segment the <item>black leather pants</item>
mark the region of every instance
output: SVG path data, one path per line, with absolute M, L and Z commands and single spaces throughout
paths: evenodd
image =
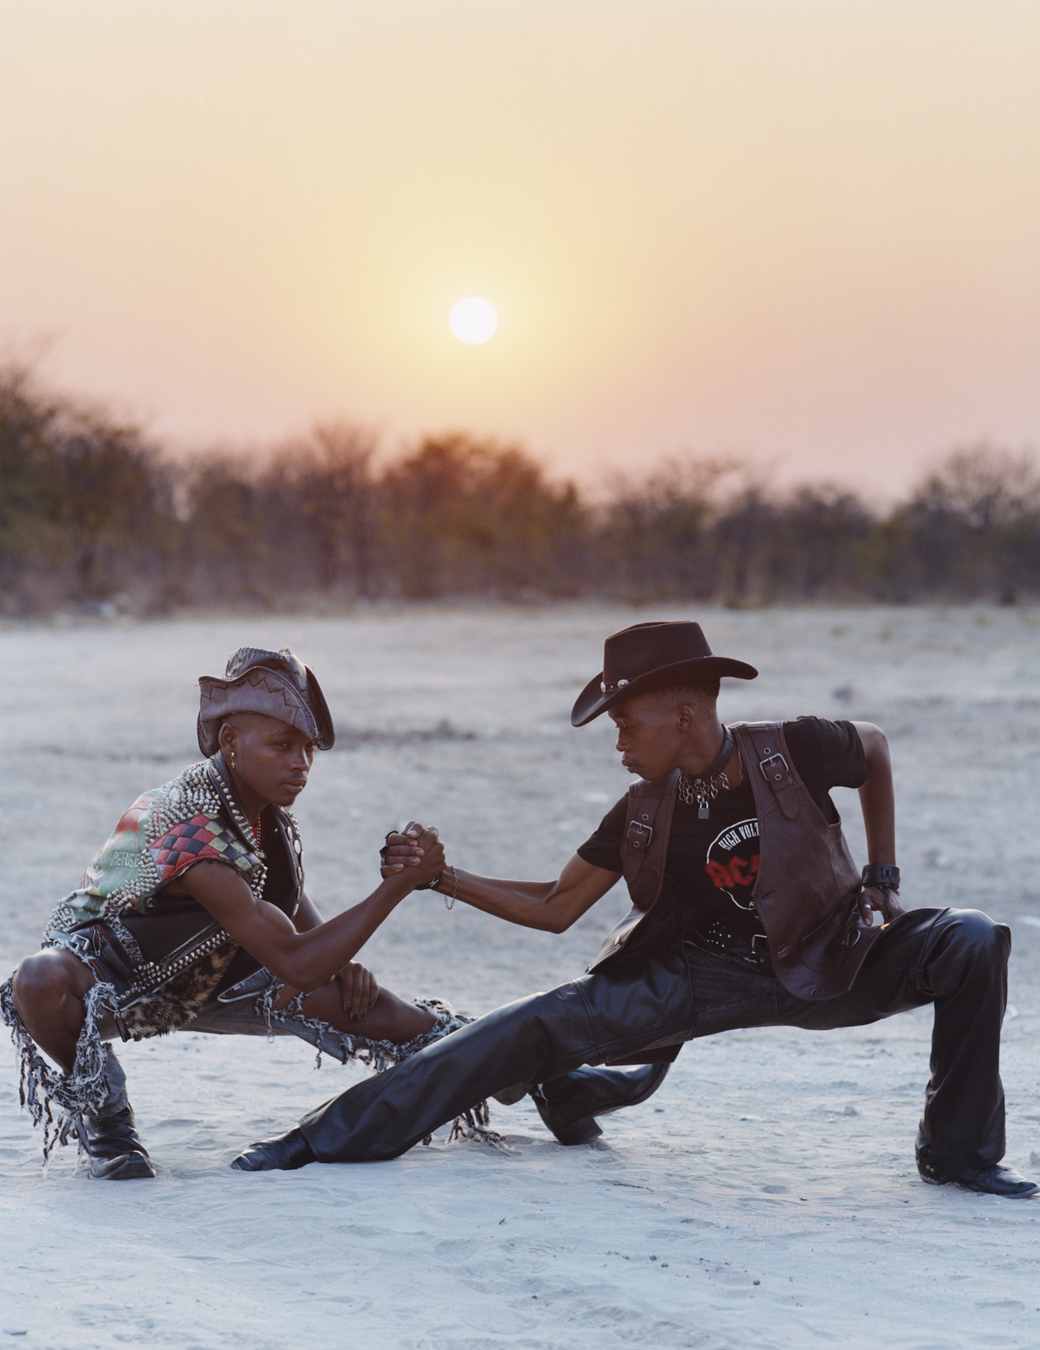
M 1004 1106 L 999 1074 L 999 1037 L 1005 1002 L 1010 932 L 978 911 L 916 910 L 895 921 L 877 940 L 851 992 L 835 1000 L 809 1002 L 790 995 L 768 971 L 680 944 L 653 957 L 638 969 L 598 972 L 498 1009 L 417 1054 L 403 1064 L 351 1088 L 304 1117 L 300 1128 L 320 1161 L 373 1161 L 394 1158 L 472 1105 L 513 1084 L 544 1082 L 584 1065 L 629 1058 L 651 1048 L 739 1027 L 790 1025 L 820 1030 L 862 1024 L 929 1002 L 936 1004 L 932 1059 L 922 1133 L 944 1157 L 981 1168 L 999 1161 L 1004 1149 Z

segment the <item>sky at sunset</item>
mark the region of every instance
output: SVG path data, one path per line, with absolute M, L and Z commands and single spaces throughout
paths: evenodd
M 614 466 L 640 471 L 670 453 L 738 454 L 771 469 L 778 481 L 832 478 L 881 496 L 900 491 L 943 451 L 984 437 L 1013 449 L 1040 444 L 1040 2 L 1032 0 L 89 0 L 0 0 L 0 342 L 7 353 L 39 353 L 46 383 L 103 399 L 175 447 L 273 442 L 335 417 L 381 428 L 388 451 L 420 432 L 458 428 L 521 442 L 550 468 L 588 482 Z M 482 346 L 458 342 L 447 325 L 453 304 L 480 295 L 498 309 L 499 330 Z

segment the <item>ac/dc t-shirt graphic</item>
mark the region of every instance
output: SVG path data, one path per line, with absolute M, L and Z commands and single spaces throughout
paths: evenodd
M 726 896 L 741 913 L 756 912 L 752 895 L 759 869 L 760 858 L 759 843 L 759 823 L 757 817 L 751 817 L 724 828 L 708 846 L 705 869 L 715 888 L 722 893 L 717 899 Z

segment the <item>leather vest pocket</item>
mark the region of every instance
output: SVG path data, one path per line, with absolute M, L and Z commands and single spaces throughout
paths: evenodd
M 862 939 L 864 928 L 859 922 L 858 900 L 859 894 L 858 889 L 842 899 L 822 922 L 803 936 L 798 953 L 801 964 L 814 971 L 829 972 L 836 970 L 846 961 Z

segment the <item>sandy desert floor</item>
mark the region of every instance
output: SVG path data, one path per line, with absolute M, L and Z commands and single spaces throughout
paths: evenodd
M 1009 1202 L 921 1184 L 911 1154 L 927 1069 L 931 1014 L 925 1010 L 869 1027 L 821 1034 L 775 1029 L 733 1033 L 686 1046 L 660 1093 L 645 1105 L 611 1117 L 598 1144 L 566 1150 L 547 1134 L 529 1102 L 493 1111 L 508 1148 L 436 1140 L 392 1163 L 245 1176 L 227 1168 L 241 1145 L 288 1124 L 362 1073 L 327 1062 L 318 1074 L 305 1044 L 184 1034 L 120 1049 L 143 1136 L 160 1168 L 156 1183 L 91 1183 L 67 1149 L 42 1173 L 37 1140 L 17 1105 L 13 1051 L 0 1051 L 0 1331 L 29 1347 L 66 1350 L 133 1346 L 244 1350 L 320 1345 L 422 1350 L 879 1346 L 923 1350 L 1040 1346 L 1040 1202 Z M 0 970 L 34 948 L 50 905 L 69 889 L 130 800 L 195 758 L 196 676 L 219 672 L 236 645 L 291 646 L 319 671 L 341 738 L 317 766 L 299 806 L 312 896 L 328 915 L 375 884 L 375 849 L 388 826 L 412 815 L 438 824 L 454 862 L 494 874 L 550 879 L 627 784 L 604 720 L 577 732 L 568 726 L 572 698 L 598 668 L 605 634 L 655 616 L 701 618 L 715 650 L 759 665 L 758 682 L 724 687 L 722 717 L 764 718 L 809 712 L 876 721 L 889 732 L 896 767 L 905 904 L 979 906 L 1012 926 L 1015 945 L 1003 1058 L 1010 1164 L 1040 1174 L 1040 685 L 1040 611 L 1020 608 L 711 612 L 588 606 L 529 610 L 393 610 L 331 620 L 268 617 L 4 628 L 0 633 L 0 829 L 6 860 L 0 896 Z M 616 891 L 562 937 L 518 929 L 426 894 L 407 900 L 361 955 L 387 985 L 403 993 L 441 995 L 471 1014 L 579 974 L 627 903 Z M 855 855 L 863 855 L 854 793 L 838 792 Z

